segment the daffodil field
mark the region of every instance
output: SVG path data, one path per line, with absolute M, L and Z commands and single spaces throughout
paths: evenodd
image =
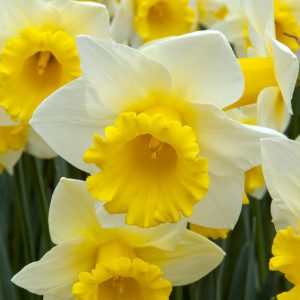
M 300 46 L 300 0 L 114 0 L 92 1 L 66 0 L 0 0 L 0 296 L 2 300 L 300 300 L 300 81 L 299 70 Z

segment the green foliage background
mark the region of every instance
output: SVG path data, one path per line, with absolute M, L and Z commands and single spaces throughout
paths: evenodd
M 59 157 L 52 160 L 40 160 L 25 154 L 15 168 L 15 173 L 13 177 L 5 173 L 0 176 L 0 300 L 33 300 L 42 298 L 14 286 L 9 279 L 25 265 L 40 258 L 43 254 L 53 246 L 50 239 L 47 221 L 47 217 L 51 196 L 56 185 L 61 177 L 85 179 L 87 175 L 74 168 Z M 271 199 L 267 193 L 262 200 L 251 199 L 249 206 L 244 206 L 239 220 L 235 228 L 229 235 L 228 239 L 215 241 L 222 247 L 227 254 L 223 262 L 219 267 L 204 278 L 192 285 L 174 288 L 171 299 L 178 300 L 261 300 L 275 299 L 275 295 L 291 287 L 281 273 L 268 271 L 268 262 L 271 255 L 271 246 L 275 233 L 273 224 L 271 222 L 270 207 Z M 296 88 L 293 101 L 294 114 L 286 134 L 294 140 L 300 133 L 300 89 Z

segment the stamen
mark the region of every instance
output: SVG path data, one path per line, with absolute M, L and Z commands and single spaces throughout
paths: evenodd
M 151 13 L 152 13 L 160 17 L 163 17 L 165 14 L 165 8 L 163 3 L 161 2 L 158 3 L 151 8 Z
M 152 153 L 151 155 L 151 159 L 157 159 L 157 153 L 162 150 L 162 149 L 164 145 L 165 144 L 156 138 L 152 136 L 149 143 L 149 147 Z
M 113 286 L 117 288 L 119 293 L 123 294 L 124 293 L 124 289 L 125 285 L 124 278 L 120 276 L 117 276 L 112 279 Z
M 300 45 L 300 38 L 294 35 L 287 33 L 284 32 L 283 34 L 288 37 L 295 39 L 298 44 Z
M 37 70 L 37 71 L 39 75 L 43 75 L 46 69 L 48 64 L 52 57 L 52 53 L 49 51 L 41 51 L 38 53 Z

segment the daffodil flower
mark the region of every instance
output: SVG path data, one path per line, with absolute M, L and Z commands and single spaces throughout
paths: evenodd
M 0 107 L 4 108 L 12 120 L 24 125 L 10 128 L 2 126 L 2 115 L 0 115 L 0 128 L 2 143 L 8 144 L 9 134 L 4 134 L 11 130 L 12 135 L 18 142 L 18 150 L 24 147 L 24 135 L 28 142 L 26 149 L 31 153 L 39 157 L 46 158 L 55 156 L 55 154 L 27 124 L 37 106 L 48 96 L 58 88 L 81 75 L 79 60 L 75 39 L 76 34 L 87 34 L 104 39 L 109 37 L 109 23 L 108 14 L 104 6 L 94 3 L 82 3 L 69 0 L 55 1 L 30 0 L 26 1 L 13 0 L 11 1 L 2 1 L 0 16 L 1 33 L 0 38 Z M 10 158 L 11 152 L 3 151 L 3 146 L 0 154 Z M 28 126 L 28 131 L 22 129 L 23 134 L 18 137 L 15 132 Z M 10 146 L 9 150 L 17 150 L 15 145 Z M 14 160 L 18 157 L 14 154 Z
M 206 31 L 168 39 L 147 46 L 139 51 L 129 47 L 87 37 L 78 37 L 78 47 L 84 76 L 56 92 L 39 107 L 32 120 L 32 126 L 56 152 L 77 167 L 93 174 L 87 179 L 88 189 L 94 198 L 106 202 L 105 207 L 110 214 L 126 214 L 126 223 L 146 227 L 166 222 L 178 222 L 182 216 L 190 218 L 192 223 L 215 228 L 232 228 L 239 217 L 243 196 L 244 172 L 260 163 L 259 138 L 280 134 L 269 129 L 243 125 L 228 118 L 222 109 L 239 99 L 243 91 L 243 79 L 241 71 L 229 44 L 220 33 Z
M 247 56 L 247 52 L 251 44 L 249 33 L 249 26 L 247 18 L 242 8 L 242 4 L 240 0 L 225 0 L 226 4 L 227 12 L 224 18 L 215 19 L 214 21 L 208 28 L 212 30 L 217 30 L 223 33 L 234 47 L 235 52 L 239 58 Z
M 227 1 L 225 0 L 197 0 L 198 22 L 203 25 L 207 27 L 213 24 L 218 21 L 222 20 L 227 16 L 228 12 L 228 8 Z
M 224 253 L 219 247 L 205 238 L 186 229 L 186 223 L 182 222 L 174 225 L 164 224 L 151 229 L 143 229 L 133 226 L 124 225 L 122 219 L 108 216 L 109 221 L 113 224 L 114 228 L 105 228 L 101 227 L 102 218 L 107 218 L 99 202 L 95 210 L 95 200 L 89 195 L 84 181 L 62 179 L 54 192 L 49 213 L 49 221 L 51 236 L 56 246 L 42 257 L 39 261 L 30 264 L 13 277 L 12 282 L 38 295 L 44 295 L 44 299 L 50 300 L 83 299 L 125 299 L 168 300 L 172 286 L 189 284 L 204 276 L 218 265 L 222 261 Z
M 87 34 L 101 38 L 108 38 L 109 34 L 108 25 L 108 16 L 105 7 L 95 3 L 82 3 L 69 0 L 57 1 L 49 1 L 33 0 L 25 1 L 14 0 L 2 3 L 1 26 L 3 28 L 0 39 L 1 51 L 1 68 L 0 105 L 5 108 L 12 117 L 17 120 L 28 121 L 36 107 L 49 95 L 61 86 L 81 75 L 79 60 L 74 37 L 78 34 Z
M 257 116 L 259 125 L 275 129 L 283 132 L 286 128 L 289 122 L 292 112 L 291 101 L 298 76 L 299 67 L 299 63 L 297 58 L 288 47 L 276 40 L 274 25 L 273 6 L 273 1 L 243 0 L 244 10 L 251 29 L 250 39 L 251 41 L 251 46 L 248 50 L 248 57 L 239 59 L 240 64 L 245 78 L 245 88 L 244 93 L 240 100 L 229 108 L 237 107 L 252 104 L 257 104 Z
M 119 42 L 127 41 L 132 45 L 137 46 L 144 42 L 148 42 L 160 38 L 184 34 L 193 31 L 196 26 L 196 4 L 195 0 L 122 0 L 115 9 L 115 14 L 112 23 L 112 35 L 115 40 Z
M 253 34 L 252 29 L 258 32 L 261 36 L 265 35 L 264 27 L 267 22 L 272 26 L 272 35 L 280 42 L 284 44 L 296 53 L 299 48 L 299 43 L 297 39 L 300 38 L 300 8 L 299 1 L 295 0 L 267 0 L 263 1 L 255 0 L 254 1 L 248 0 L 227 0 L 228 13 L 224 20 L 218 20 L 209 28 L 219 30 L 227 36 L 230 42 L 234 44 L 240 55 L 244 56 L 251 44 L 251 39 Z M 249 18 L 252 19 L 249 26 L 248 22 Z M 253 23 L 251 22 L 257 20 Z
M 271 210 L 273 220 L 277 233 L 273 243 L 272 251 L 273 255 L 270 261 L 270 269 L 282 272 L 289 281 L 295 285 L 292 289 L 277 296 L 278 300 L 298 299 L 300 296 L 300 277 L 299 273 L 300 259 L 300 237 L 299 233 L 300 227 L 300 206 L 299 202 L 300 192 L 299 180 L 300 172 L 300 168 L 299 164 L 300 158 L 300 143 L 296 141 L 286 140 L 285 141 L 272 138 L 272 139 L 262 139 L 262 156 L 263 170 L 268 190 L 273 200 Z

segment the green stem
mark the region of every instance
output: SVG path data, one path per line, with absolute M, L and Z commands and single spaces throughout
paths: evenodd
M 2 284 L 2 288 L 3 294 L 2 292 L 3 299 L 8 299 L 15 300 L 16 298 L 16 292 L 14 287 L 10 281 L 11 277 L 11 270 L 7 253 L 7 248 L 4 246 L 8 244 L 6 240 L 3 235 L 4 235 L 2 230 L 0 227 L 0 267 L 1 271 L 0 275 L 2 278 L 1 282 Z
M 268 271 L 268 269 L 266 257 L 266 251 L 265 246 L 264 235 L 262 225 L 262 217 L 260 207 L 260 201 L 256 199 L 252 198 L 250 201 L 252 208 L 253 216 L 255 217 L 256 221 L 256 250 L 257 254 L 259 271 L 260 279 L 261 286 L 262 286 L 266 279 Z
M 15 175 L 18 190 L 16 200 L 19 201 L 20 215 L 21 223 L 22 221 L 21 227 L 24 231 L 24 244 L 27 249 L 30 262 L 35 259 L 34 243 L 33 236 L 33 232 L 32 225 L 30 221 L 29 198 L 28 200 L 24 172 L 23 160 L 21 159 L 16 167 L 16 177 Z
M 39 206 L 41 223 L 44 234 L 46 241 L 46 245 L 47 249 L 50 249 L 52 245 L 49 231 L 48 222 L 48 206 L 49 206 L 45 190 L 45 185 L 40 167 L 39 166 L 37 158 L 33 158 L 33 162 L 38 184 L 37 183 L 39 198 L 38 196 L 39 202 Z
M 183 287 L 179 286 L 175 288 L 174 293 L 174 297 L 175 295 L 174 299 L 177 300 L 183 300 Z

